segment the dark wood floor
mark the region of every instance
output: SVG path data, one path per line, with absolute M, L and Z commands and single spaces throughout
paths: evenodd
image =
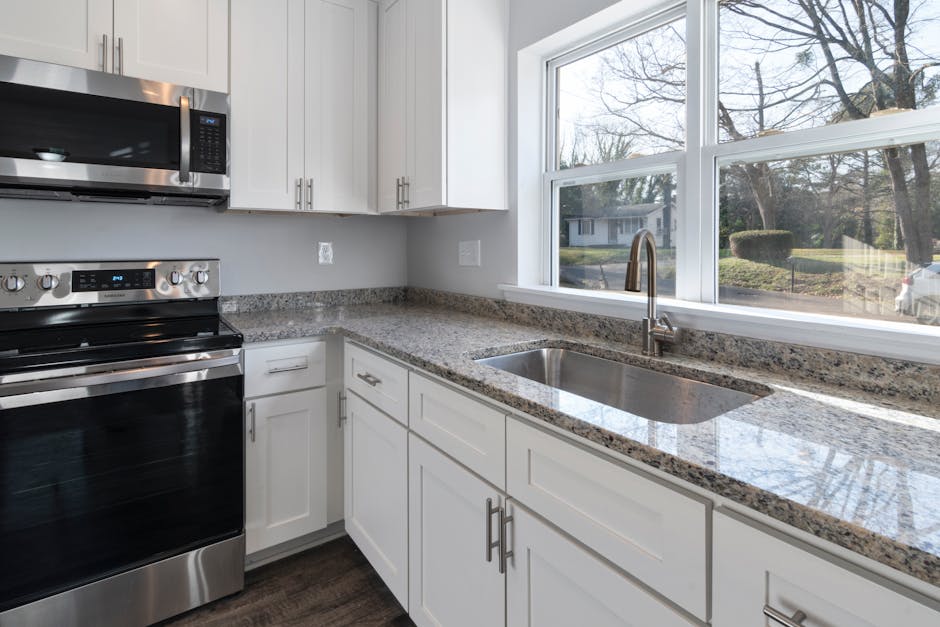
M 165 622 L 161 626 L 276 626 L 284 625 L 337 626 L 356 625 L 405 627 L 414 625 L 350 538 L 345 537 L 247 573 L 244 591 Z

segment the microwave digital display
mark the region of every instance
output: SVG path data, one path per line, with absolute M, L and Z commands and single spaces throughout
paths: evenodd
M 110 291 L 130 289 L 153 289 L 155 284 L 155 271 L 151 269 L 138 269 L 134 270 L 114 270 L 72 271 L 72 292 L 91 292 Z

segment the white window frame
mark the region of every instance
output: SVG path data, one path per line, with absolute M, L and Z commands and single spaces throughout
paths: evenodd
M 518 284 L 500 286 L 508 300 L 634 319 L 643 317 L 644 297 L 557 287 L 557 260 L 559 241 L 554 208 L 560 187 L 674 172 L 676 177 L 677 259 L 676 300 L 661 299 L 661 309 L 674 314 L 680 326 L 940 364 L 940 356 L 931 343 L 940 338 L 940 327 L 730 305 L 718 304 L 718 203 L 717 172 L 722 166 L 742 161 L 769 161 L 940 139 L 940 107 L 719 144 L 717 122 L 718 82 L 718 0 L 690 0 L 659 5 L 655 10 L 617 22 L 617 14 L 629 14 L 627 0 L 519 52 L 519 273 Z M 685 15 L 686 23 L 687 65 L 686 150 L 556 171 L 557 151 L 554 143 L 557 118 L 557 68 Z M 531 147 L 540 146 L 540 201 L 536 205 L 528 177 L 534 175 Z M 533 112 L 536 94 L 524 92 L 540 82 L 543 88 L 537 93 L 541 116 L 534 124 L 523 124 L 521 115 Z M 526 225 L 539 225 L 540 243 L 532 247 Z M 691 202 L 697 197 L 711 202 Z M 533 76 L 537 68 L 542 77 Z

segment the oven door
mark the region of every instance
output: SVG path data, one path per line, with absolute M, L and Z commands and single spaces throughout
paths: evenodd
M 0 570 L 0 611 L 243 533 L 244 521 L 244 455 L 242 406 L 243 380 L 239 349 L 141 360 L 118 369 L 71 369 L 62 375 L 16 382 L 16 375 L 7 375 L 0 387 L 0 552 L 6 567 Z

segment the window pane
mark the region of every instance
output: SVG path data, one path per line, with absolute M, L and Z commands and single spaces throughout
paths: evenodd
M 733 140 L 928 107 L 936 104 L 940 77 L 940 38 L 936 37 L 940 23 L 940 0 L 905 1 L 889 0 L 720 0 L 719 109 L 719 131 L 722 141 Z M 902 36 L 895 38 L 895 25 Z
M 659 295 L 675 296 L 675 252 L 677 219 L 674 174 L 619 179 L 606 182 L 566 186 L 559 189 L 557 210 L 559 234 L 559 249 L 557 262 L 559 286 L 595 290 L 624 291 L 627 262 L 633 237 L 636 231 L 642 228 L 651 229 L 657 242 L 658 271 L 657 275 Z M 644 263 L 643 286 L 646 283 L 644 251 L 640 256 Z
M 684 149 L 685 139 L 686 67 L 685 19 L 680 19 L 563 66 L 557 72 L 558 90 L 557 165 L 559 169 L 610 162 L 626 158 Z
M 734 164 L 720 168 L 719 300 L 725 303 L 886 320 L 940 324 L 940 170 L 940 141 L 899 147 L 759 163 Z M 786 249 L 792 236 L 792 252 Z M 766 233 L 775 229 L 779 235 Z

